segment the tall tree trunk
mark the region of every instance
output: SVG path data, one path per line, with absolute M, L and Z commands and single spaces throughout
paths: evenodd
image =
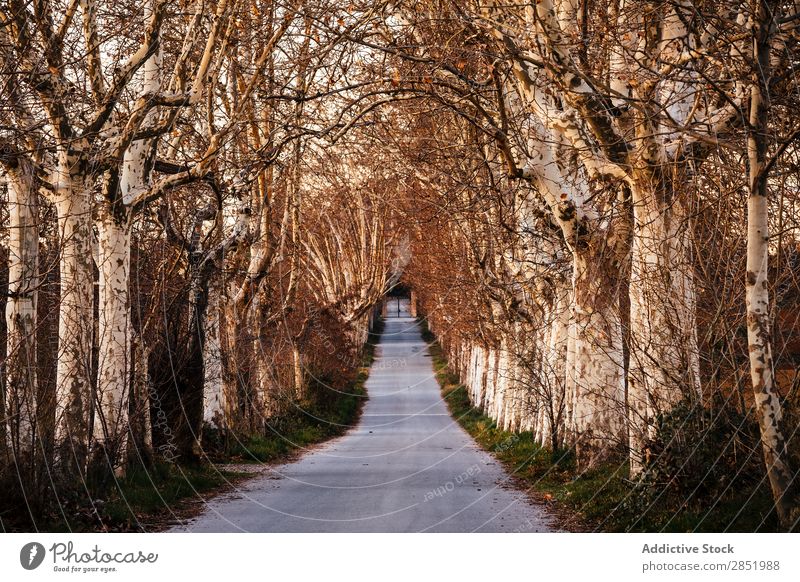
M 77 151 L 60 149 L 57 174 L 56 201 L 61 243 L 60 272 L 59 342 L 56 385 L 55 431 L 56 460 L 66 474 L 84 473 L 88 458 L 92 408 L 92 349 L 94 326 L 94 295 L 93 291 L 94 271 L 92 244 L 92 193 L 83 176 L 86 165 L 84 157 Z
M 624 375 L 621 319 L 618 308 L 622 258 L 628 254 L 627 222 L 620 216 L 614 217 L 606 227 L 597 216 L 601 213 L 585 201 L 591 197 L 578 169 L 571 174 L 558 168 L 559 151 L 555 146 L 539 141 L 535 146 L 539 156 L 530 168 L 555 222 L 559 226 L 572 257 L 572 300 L 566 388 L 569 405 L 569 433 L 576 446 L 579 464 L 589 467 L 603 460 L 620 442 L 624 428 Z M 619 196 L 608 192 L 610 205 Z
M 9 168 L 8 193 L 9 230 L 8 275 L 8 300 L 6 306 L 7 342 L 5 410 L 0 409 L 0 414 L 8 419 L 10 447 L 19 474 L 25 488 L 32 489 L 37 463 L 37 389 L 37 301 L 39 278 L 38 268 L 39 238 L 36 181 L 31 163 L 22 155 L 15 158 L 15 167 Z
M 632 189 L 634 224 L 631 273 L 629 288 L 630 306 L 630 360 L 628 394 L 631 475 L 639 474 L 649 459 L 646 442 L 655 436 L 658 416 L 668 413 L 681 399 L 698 400 L 700 393 L 699 362 L 695 314 L 695 293 L 689 234 L 688 215 L 685 211 L 681 193 L 674 190 L 676 182 L 673 177 L 659 176 L 660 168 Z
M 581 466 L 588 467 L 603 461 L 623 441 L 625 408 L 622 330 L 619 312 L 617 273 L 605 254 L 606 242 L 595 239 L 584 248 L 573 253 L 573 299 L 570 332 L 574 354 L 573 367 L 570 371 L 572 390 L 571 431 L 574 436 L 578 461 Z
M 303 399 L 306 395 L 306 385 L 304 375 L 302 356 L 299 348 L 300 347 L 293 343 L 292 350 L 293 378 L 295 397 L 298 399 Z
M 771 75 L 769 52 L 775 25 L 772 9 L 768 13 L 764 2 L 754 1 L 754 57 L 755 66 L 750 88 L 749 132 L 747 136 L 748 178 L 746 296 L 748 347 L 751 377 L 765 463 L 778 517 L 782 527 L 787 530 L 800 512 L 796 505 L 797 488 L 790 465 L 782 424 L 782 406 L 775 385 L 770 318 L 769 277 L 769 217 L 767 156 L 768 112 L 767 89 Z
M 99 277 L 99 316 L 98 367 L 94 432 L 94 439 L 97 446 L 95 461 L 107 463 L 118 475 L 124 473 L 126 467 L 129 426 L 129 412 L 131 357 L 130 303 L 129 296 L 131 224 L 127 212 L 123 208 L 123 217 L 116 216 L 108 201 L 104 201 L 99 211 L 98 231 L 99 255 L 98 261 Z
M 223 389 L 223 370 L 222 351 L 220 333 L 221 317 L 220 308 L 220 293 L 219 286 L 216 280 L 211 280 L 209 287 L 209 297 L 208 314 L 205 327 L 205 342 L 203 346 L 204 370 L 203 388 L 204 392 L 203 418 L 205 422 L 221 430 L 225 430 L 228 426 L 225 401 L 225 393 Z
M 152 165 L 149 161 L 153 140 L 137 140 L 132 142 L 122 156 L 122 166 L 118 177 L 115 171 L 105 176 L 103 200 L 98 211 L 99 328 L 98 349 L 98 368 L 94 425 L 95 461 L 106 464 L 119 476 L 125 473 L 128 462 L 132 370 L 130 285 L 131 239 L 133 210 L 130 206 L 139 194 L 147 188 L 149 169 Z M 160 52 L 156 51 L 143 65 L 144 78 L 141 94 L 156 93 L 160 87 Z M 153 11 L 149 1 L 145 6 L 145 18 L 149 18 Z M 153 117 L 150 111 L 142 123 L 146 123 Z

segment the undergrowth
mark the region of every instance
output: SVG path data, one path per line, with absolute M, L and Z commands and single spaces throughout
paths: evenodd
M 381 322 L 377 323 L 363 352 L 360 367 L 335 383 L 329 378 L 312 374 L 305 399 L 293 403 L 288 411 L 266 421 L 264 433 L 253 435 L 222 435 L 216 430 L 206 430 L 203 435 L 204 463 L 189 464 L 159 460 L 145 465 L 133 463 L 123 478 L 106 479 L 100 484 L 89 481 L 76 482 L 70 487 L 59 488 L 57 497 L 53 495 L 48 499 L 47 508 L 28 511 L 25 496 L 14 487 L 12 475 L 0 475 L 0 482 L 12 483 L 0 503 L 0 531 L 49 531 L 53 532 L 82 531 L 150 531 L 175 521 L 175 516 L 185 510 L 189 502 L 209 498 L 222 488 L 246 478 L 250 472 L 225 468 L 230 463 L 277 463 L 289 460 L 302 450 L 344 433 L 356 423 L 366 397 L 365 384 L 373 358 L 374 346 L 381 332 Z

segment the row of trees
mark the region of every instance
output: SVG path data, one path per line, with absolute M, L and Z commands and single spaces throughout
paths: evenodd
M 187 463 L 201 459 L 203 429 L 254 434 L 306 394 L 308 383 L 334 379 L 357 366 L 374 305 L 385 290 L 390 271 L 392 209 L 381 195 L 393 187 L 367 149 L 374 146 L 369 135 L 353 140 L 384 96 L 364 88 L 370 85 L 338 30 L 357 30 L 365 14 L 348 13 L 332 3 L 224 0 L 216 3 L 152 0 L 142 3 L 13 0 L 0 9 L 0 159 L 4 197 L 3 244 L 7 265 L 0 435 L 0 471 L 35 511 L 85 478 L 124 474 L 131 462 L 148 464 L 155 456 Z M 335 154 L 319 144 L 338 143 Z
M 793 353 L 782 353 L 782 391 L 776 383 L 775 338 L 791 338 L 797 331 L 790 305 L 775 309 L 774 295 L 779 289 L 785 302 L 795 291 L 797 169 L 797 6 L 790 2 L 654 2 L 545 0 L 529 4 L 429 2 L 392 5 L 403 14 L 386 20 L 369 45 L 394 57 L 399 78 L 425 93 L 436 109 L 411 115 L 421 126 L 421 137 L 404 144 L 404 153 L 420 174 L 418 190 L 428 193 L 428 217 L 437 227 L 417 232 L 412 280 L 451 359 L 470 388 L 472 400 L 509 429 L 532 429 L 542 443 L 576 448 L 580 465 L 591 468 L 619 450 L 626 451 L 634 478 L 658 461 L 660 429 L 673 410 L 707 407 L 741 389 L 741 369 L 749 363 L 752 392 L 735 403 L 759 422 L 763 457 L 779 516 L 785 527 L 796 520 L 796 478 L 787 444 L 795 427 L 783 425 L 782 402 L 795 394 Z

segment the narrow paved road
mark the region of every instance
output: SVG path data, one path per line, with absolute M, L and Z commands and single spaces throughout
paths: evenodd
M 216 532 L 474 532 L 522 532 L 551 531 L 550 521 L 542 509 L 530 503 L 523 494 L 507 486 L 508 474 L 452 420 L 443 402 L 418 324 L 402 310 L 399 317 L 389 317 L 366 385 L 369 397 L 359 425 L 348 433 L 303 456 L 299 461 L 269 468 L 233 492 L 210 501 L 202 515 L 171 531 Z

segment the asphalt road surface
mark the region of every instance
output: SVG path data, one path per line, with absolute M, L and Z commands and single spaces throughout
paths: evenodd
M 419 327 L 403 307 L 388 318 L 366 386 L 369 398 L 359 424 L 345 435 L 312 450 L 295 462 L 263 469 L 260 474 L 231 492 L 209 502 L 201 515 L 171 531 L 216 532 L 530 532 L 552 531 L 552 522 L 542 508 L 531 503 L 523 493 L 511 488 L 508 475 L 489 454 L 481 450 L 449 415 L 439 390 Z

